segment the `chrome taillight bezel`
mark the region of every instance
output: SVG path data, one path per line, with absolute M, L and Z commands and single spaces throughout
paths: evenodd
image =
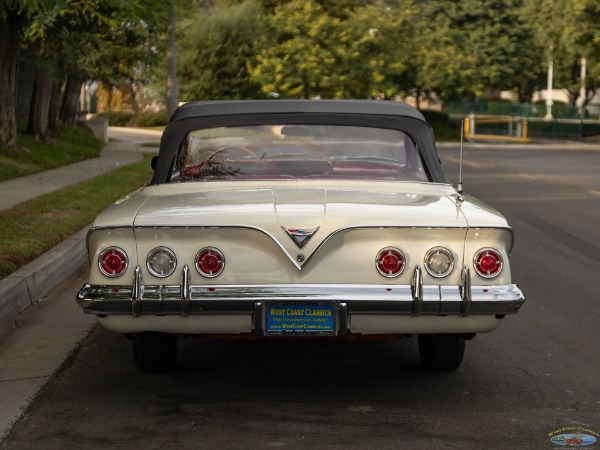
M 167 247 L 160 246 L 151 250 L 148 254 L 146 261 L 146 266 L 149 272 L 154 276 L 158 278 L 165 278 L 171 275 L 175 272 L 177 265 L 177 258 L 175 254 L 172 250 Z M 159 253 L 163 253 L 168 255 L 172 264 L 171 269 L 166 273 L 161 273 L 155 270 L 151 264 L 151 260 L 159 254 Z
M 387 278 L 395 278 L 401 275 L 406 269 L 407 261 L 405 254 L 399 248 L 395 247 L 386 247 L 379 251 L 375 259 L 375 266 L 378 272 L 383 276 Z M 402 264 L 399 270 L 396 272 L 385 271 L 382 267 L 382 260 L 385 256 L 390 254 L 397 253 L 400 257 Z
M 427 273 L 433 277 L 438 278 L 442 278 L 446 277 L 452 273 L 454 269 L 455 265 L 455 259 L 453 253 L 448 249 L 444 247 L 434 247 L 427 252 L 424 258 L 424 265 Z M 448 269 L 443 272 L 438 272 L 434 270 L 430 265 L 430 260 L 434 254 L 442 254 L 447 256 L 450 264 Z
M 492 248 L 482 248 L 476 252 L 473 261 L 473 265 L 476 272 L 480 277 L 487 279 L 491 279 L 499 276 L 503 269 L 504 265 L 502 254 L 499 250 Z M 488 256 L 492 256 L 496 259 L 499 266 L 498 270 L 493 273 L 487 273 L 480 268 L 480 257 L 485 254 Z
M 105 276 L 111 278 L 117 278 L 121 276 L 126 272 L 129 265 L 129 259 L 127 254 L 121 247 L 112 246 L 108 247 L 101 252 L 98 258 L 98 267 L 101 273 Z M 123 267 L 121 271 L 117 272 L 110 272 L 106 270 L 103 264 L 105 260 L 106 255 L 110 253 L 114 254 L 118 253 L 122 256 L 121 260 Z
M 220 275 L 224 271 L 225 267 L 225 258 L 223 253 L 218 249 L 214 247 L 205 247 L 198 251 L 195 257 L 194 264 L 197 272 L 202 276 L 206 278 L 214 278 Z M 218 258 L 220 266 L 218 270 L 214 272 L 203 272 L 200 267 L 200 259 L 204 253 L 211 253 Z

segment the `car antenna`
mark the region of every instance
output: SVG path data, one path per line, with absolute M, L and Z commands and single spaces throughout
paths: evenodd
M 461 202 L 464 201 L 463 190 L 462 176 L 463 160 L 463 153 L 464 131 L 464 118 L 461 122 L 460 148 L 459 165 L 459 176 L 457 190 L 457 200 Z

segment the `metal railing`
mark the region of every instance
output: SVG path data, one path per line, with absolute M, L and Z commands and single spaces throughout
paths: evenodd
M 529 143 L 531 141 L 528 137 L 528 123 L 526 119 L 522 117 L 500 116 L 478 116 L 471 114 L 464 119 L 464 134 L 466 139 L 475 139 L 498 140 Z M 490 130 L 490 125 L 496 126 Z

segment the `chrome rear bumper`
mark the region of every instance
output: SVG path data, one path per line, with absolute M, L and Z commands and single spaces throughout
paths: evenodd
M 461 286 L 424 285 L 420 267 L 415 268 L 412 285 L 285 284 L 281 285 L 191 285 L 189 281 L 189 268 L 184 266 L 181 285 L 143 285 L 140 267 L 136 267 L 132 285 L 83 285 L 77 296 L 77 301 L 87 314 L 106 315 L 150 315 L 154 316 L 175 315 L 182 316 L 217 313 L 253 313 L 264 302 L 337 302 L 344 305 L 348 314 L 357 313 L 361 314 L 380 313 L 418 316 L 423 315 L 438 316 L 501 315 L 516 313 L 525 301 L 524 295 L 515 284 L 495 286 L 471 286 L 468 267 L 463 268 Z

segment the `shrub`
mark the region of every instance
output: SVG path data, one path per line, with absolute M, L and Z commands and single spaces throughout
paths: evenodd
M 95 117 L 99 118 L 108 119 L 110 126 L 127 126 L 131 120 L 134 116 L 134 113 L 128 112 L 109 112 L 111 113 L 105 112 L 107 113 L 100 113 Z
M 456 121 L 450 120 L 449 114 L 444 112 L 429 110 L 419 110 L 433 129 L 436 140 L 452 141 L 460 139 L 460 128 L 461 124 L 460 121 Z
M 166 126 L 168 122 L 167 114 L 167 110 L 161 110 L 157 111 L 148 111 L 137 115 L 132 118 L 129 125 L 140 127 L 153 127 Z
M 420 111 L 430 125 L 438 124 L 449 125 L 449 114 L 444 112 L 437 111 L 431 110 L 420 110 Z
M 529 127 L 529 136 L 572 137 L 583 137 L 600 135 L 600 124 L 594 123 L 586 123 L 582 124 L 578 122 L 565 122 L 554 120 L 550 121 L 530 121 L 528 125 Z
M 559 102 L 554 102 L 552 106 L 552 113 L 555 118 L 575 118 L 575 119 L 579 117 L 579 109 L 576 105 L 571 105 Z M 545 101 L 539 101 L 534 104 L 535 111 L 538 117 L 544 117 L 546 113 L 546 108 Z

